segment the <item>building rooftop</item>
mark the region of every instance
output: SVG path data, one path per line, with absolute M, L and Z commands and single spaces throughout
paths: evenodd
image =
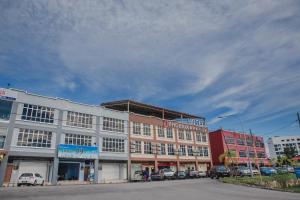
M 155 106 L 139 102 L 132 100 L 118 100 L 120 101 L 115 101 L 103 103 L 100 105 L 108 108 L 122 111 L 126 111 L 135 113 L 149 116 L 153 116 L 165 119 L 173 120 L 174 119 L 180 118 L 201 119 L 205 121 L 205 118 L 203 117 L 198 116 L 181 112 L 176 111 L 165 108 Z

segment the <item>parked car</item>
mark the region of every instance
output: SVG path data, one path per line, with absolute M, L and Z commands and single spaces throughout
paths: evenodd
M 260 169 L 261 175 L 264 175 L 269 176 L 277 173 L 276 169 L 275 169 L 271 167 L 261 167 Z
M 211 179 L 216 178 L 218 179 L 220 177 L 224 177 L 228 176 L 226 177 L 230 176 L 230 172 L 229 168 L 228 168 L 223 165 L 219 165 L 217 166 L 213 166 L 211 169 L 209 174 L 210 174 Z
M 153 174 L 152 172 L 150 176 L 151 180 L 151 181 L 155 181 L 164 180 L 164 178 L 162 174 L 163 173 L 155 172 Z
M 44 185 L 44 181 L 45 181 L 43 177 L 40 174 L 36 173 L 23 173 L 19 178 L 17 182 L 17 186 L 26 185 L 42 185 L 40 186 Z
M 142 181 L 143 180 L 143 176 L 142 171 L 135 171 L 135 172 L 131 178 L 131 181 Z
M 184 171 L 178 171 L 175 173 L 175 177 L 178 179 L 185 179 L 186 177 L 186 172 Z
M 245 166 L 234 166 L 236 167 L 232 167 L 230 170 L 230 175 L 233 176 L 251 176 L 250 168 L 249 168 Z
M 164 179 L 175 179 L 175 172 L 168 168 L 166 168 L 162 170 L 163 175 Z
M 190 170 L 192 171 L 187 171 L 186 173 L 188 178 L 198 178 L 199 176 L 199 172 L 195 170 Z
M 252 174 L 255 175 L 259 175 L 260 173 L 258 169 L 254 168 L 252 168 Z
M 282 168 L 286 169 L 286 171 L 290 173 L 294 173 L 294 168 L 288 165 L 283 165 Z
M 203 177 L 207 177 L 207 172 L 205 171 L 199 171 L 198 173 L 198 177 L 202 178 Z

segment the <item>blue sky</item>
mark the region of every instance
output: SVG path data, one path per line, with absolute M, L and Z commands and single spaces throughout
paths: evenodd
M 241 130 L 241 125 L 238 118 L 242 119 L 246 132 L 251 128 L 254 133 L 265 136 L 278 135 L 300 135 L 300 128 L 296 123 L 296 113 L 300 111 L 300 1 L 281 0 L 247 1 L 191 1 L 187 0 L 157 1 L 124 1 L 120 0 L 86 1 L 67 0 L 23 1 L 0 0 L 0 86 L 4 88 L 8 82 L 12 87 L 40 94 L 65 98 L 80 102 L 91 104 L 120 99 L 132 99 L 206 117 L 210 129 L 223 128 L 237 130 Z M 217 116 L 237 114 L 238 116 L 221 119 Z

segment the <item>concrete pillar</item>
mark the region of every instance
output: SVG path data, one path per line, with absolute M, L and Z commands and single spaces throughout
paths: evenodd
M 195 164 L 195 170 L 198 171 L 199 170 L 198 161 L 196 161 Z
M 180 171 L 180 163 L 181 162 L 177 161 L 177 171 Z
M 155 172 L 158 172 L 158 162 L 156 158 L 155 161 L 154 166 Z
M 7 153 L 4 157 L 0 165 L 0 188 L 3 184 L 3 183 L 6 171 L 9 155 L 9 151 L 13 138 L 12 139 L 13 135 L 14 126 L 17 115 L 17 111 L 18 103 L 14 101 L 12 105 L 10 120 L 8 126 L 5 142 L 4 146 L 4 150 L 8 152 Z
M 55 157 L 53 159 L 53 163 L 52 176 L 51 183 L 52 185 L 56 185 L 57 184 L 58 172 L 59 163 L 58 152 L 58 146 L 60 143 L 62 131 L 63 115 L 63 111 L 61 110 L 59 110 L 58 119 L 58 126 L 56 130 L 56 141 L 55 145 L 56 151 Z

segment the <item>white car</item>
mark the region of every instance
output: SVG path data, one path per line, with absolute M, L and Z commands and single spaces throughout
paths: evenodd
M 206 171 L 200 171 L 199 170 L 198 175 L 201 179 L 201 177 L 206 177 L 207 175 Z
M 166 168 L 164 169 L 163 170 L 163 175 L 164 179 L 175 179 L 175 172 L 170 169 Z
M 45 180 L 44 179 L 40 174 L 36 173 L 23 173 L 19 178 L 17 184 L 17 186 L 26 185 L 41 185 L 41 186 L 43 185 Z

